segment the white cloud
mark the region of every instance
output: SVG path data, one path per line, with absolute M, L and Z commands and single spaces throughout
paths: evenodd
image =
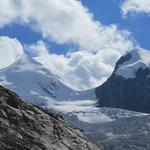
M 65 55 L 63 54 L 61 55 L 49 53 L 48 55 L 48 49 L 47 52 L 45 50 L 47 49 L 45 44 L 41 41 L 36 44 L 30 45 L 29 47 L 25 47 L 27 48 L 29 52 L 38 51 L 38 49 L 41 49 L 41 44 L 38 43 L 42 43 L 42 49 L 46 52 L 40 53 L 34 57 L 36 60 L 40 62 L 49 69 L 55 74 L 63 79 L 63 81 L 73 88 L 81 90 L 91 88 L 97 86 L 101 84 L 109 77 L 112 72 L 113 71 L 116 60 L 118 60 L 122 53 L 121 51 L 116 50 L 106 49 L 99 51 L 95 53 L 86 51 L 86 50 L 71 52 L 70 54 L 69 52 Z
M 128 39 L 130 33 L 126 31 L 119 31 L 116 25 L 104 26 L 99 21 L 95 21 L 92 16 L 88 9 L 84 7 L 80 1 L 74 0 L 45 0 L 43 3 L 43 0 L 16 0 L 18 1 L 12 0 L 1 0 L 0 3 L 4 7 L 2 12 L 0 12 L 2 14 L 2 18 L 6 18 L 7 20 L 2 19 L 0 26 L 2 26 L 7 23 L 9 24 L 14 19 L 15 22 L 18 21 L 18 23 L 24 23 L 29 24 L 29 26 L 43 34 L 43 37 L 47 38 L 60 44 L 69 43 L 73 43 L 79 45 L 80 48 L 88 50 L 97 51 L 101 49 L 108 48 L 119 49 L 125 50 L 131 48 L 133 43 Z M 10 10 L 10 12 L 6 10 Z M 16 3 L 16 5 L 13 4 Z
M 17 14 L 17 8 L 16 4 L 14 0 L 0 0 L 0 27 L 4 27 L 3 26 L 8 24 L 12 22 L 14 22 L 18 15 Z
M 28 47 L 28 45 L 25 45 L 25 52 L 28 54 L 33 57 L 44 55 L 44 56 L 49 54 L 45 43 L 43 41 L 39 41 L 35 44 L 33 44 Z
M 66 44 L 70 43 L 78 45 L 79 49 L 75 52 L 68 52 L 67 55 L 48 54 L 47 49 L 45 44 L 41 41 L 35 44 L 29 46 L 27 51 L 29 54 L 32 50 L 32 55 L 37 56 L 36 60 L 37 59 L 51 69 L 54 73 L 58 75 L 66 82 L 70 85 L 76 88 L 81 89 L 93 87 L 101 83 L 111 74 L 116 61 L 124 52 L 134 47 L 133 41 L 130 38 L 130 32 L 121 30 L 118 29 L 116 25 L 108 25 L 110 26 L 102 25 L 100 21 L 95 21 L 92 15 L 87 8 L 85 8 L 81 2 L 76 0 L 11 0 L 7 0 L 6 6 L 3 4 L 6 0 L 1 0 L 0 5 L 4 6 L 3 13 L 0 14 L 0 18 L 7 18 L 6 21 L 2 19 L 0 23 L 0 28 L 7 24 L 14 23 L 12 22 L 26 24 L 34 30 L 42 33 L 43 37 L 48 39 L 59 44 Z M 10 9 L 10 13 L 6 11 Z
M 71 43 L 78 44 L 82 49 L 98 51 L 101 49 L 107 48 L 111 46 L 112 48 L 117 49 L 124 49 L 124 50 L 132 47 L 132 42 L 126 38 L 128 38 L 130 33 L 126 31 L 120 31 L 118 30 L 116 25 L 105 26 L 103 25 L 99 22 L 94 20 L 91 13 L 82 5 L 82 3 L 76 0 L 45 0 L 43 3 L 43 0 L 20 0 L 22 1 L 21 6 L 21 17 L 23 21 L 24 22 L 29 23 L 34 22 L 33 28 L 35 28 L 41 32 L 42 32 L 43 36 L 60 44 L 69 43 Z
M 121 7 L 122 11 L 124 16 L 131 12 L 141 13 L 145 13 L 150 14 L 150 0 L 125 0 Z
M 4 68 L 8 66 L 14 62 L 18 59 L 20 58 L 23 53 L 23 48 L 19 41 L 17 39 L 13 39 L 5 36 L 0 36 L 0 68 Z

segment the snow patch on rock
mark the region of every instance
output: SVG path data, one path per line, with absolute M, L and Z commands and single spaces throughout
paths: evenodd
M 127 54 L 130 54 L 131 55 L 131 59 L 130 59 L 122 64 L 120 65 L 119 66 L 119 67 L 115 72 L 116 75 L 124 77 L 125 79 L 134 78 L 136 77 L 136 73 L 139 69 L 143 69 L 150 68 L 150 52 L 147 50 L 145 50 L 140 48 L 138 49 L 133 50 Z

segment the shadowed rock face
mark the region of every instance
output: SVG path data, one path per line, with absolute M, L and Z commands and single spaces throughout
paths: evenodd
M 88 140 L 79 130 L 74 128 L 58 116 L 38 108 L 29 103 L 24 102 L 23 100 L 14 93 L 0 86 L 0 150 L 78 150 L 99 150 L 96 146 L 90 142 Z
M 136 77 L 134 78 L 125 79 L 125 78 L 115 74 L 116 70 L 120 67 L 118 66 L 124 63 L 124 62 L 129 60 L 132 57 L 130 56 L 132 55 L 128 54 L 124 56 L 120 58 L 120 59 L 117 63 L 115 69 L 113 73 L 110 77 L 104 84 L 97 88 L 96 89 L 96 95 L 99 100 L 98 102 L 98 106 L 112 107 L 125 109 L 130 110 L 147 113 L 150 113 L 150 68 L 140 69 L 136 72 Z

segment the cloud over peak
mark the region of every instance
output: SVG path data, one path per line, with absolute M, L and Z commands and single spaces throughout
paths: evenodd
M 38 55 L 35 55 L 34 59 L 41 63 L 49 69 L 51 70 L 51 72 L 62 78 L 65 83 L 75 89 L 79 90 L 83 90 L 96 87 L 97 86 L 103 83 L 111 74 L 114 68 L 116 62 L 119 58 L 122 55 L 123 51 L 114 50 L 110 49 L 106 49 L 96 52 L 90 52 L 86 50 L 75 51 L 73 52 L 69 52 L 66 54 L 62 54 L 60 55 L 52 53 L 48 53 L 48 50 L 45 43 L 43 41 L 39 41 L 39 42 L 32 44 L 25 48 L 30 52 L 34 52 L 36 51 Z M 40 50 L 43 49 L 43 51 Z
M 5 36 L 0 36 L 0 69 L 3 68 L 7 67 L 13 63 L 14 62 L 21 57 L 24 52 L 23 53 L 23 48 L 21 44 L 17 39 L 13 39 Z

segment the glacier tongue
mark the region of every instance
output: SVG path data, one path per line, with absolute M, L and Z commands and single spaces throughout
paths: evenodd
M 96 107 L 96 102 L 98 101 L 90 100 L 82 100 L 84 101 L 79 100 L 77 101 L 66 101 L 58 102 L 52 105 L 49 105 L 48 109 L 53 110 L 57 112 L 62 114 L 64 116 L 68 118 L 68 117 L 73 118 L 75 117 L 80 123 L 80 121 L 82 122 L 95 124 L 98 123 L 113 121 L 110 117 L 105 114 L 101 113 L 99 108 Z M 77 125 L 75 124 L 74 124 L 75 126 Z

